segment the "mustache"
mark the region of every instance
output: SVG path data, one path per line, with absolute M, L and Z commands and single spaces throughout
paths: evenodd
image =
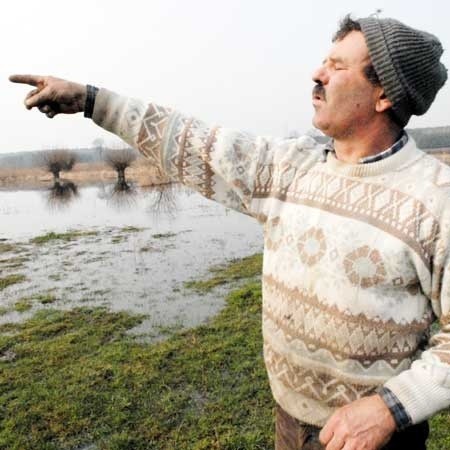
M 324 87 L 320 84 L 316 84 L 313 89 L 312 94 L 314 96 L 318 96 L 323 99 L 326 100 L 326 95 Z

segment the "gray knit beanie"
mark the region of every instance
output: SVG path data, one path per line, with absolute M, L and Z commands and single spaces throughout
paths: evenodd
M 442 46 L 438 38 L 429 33 L 414 29 L 396 20 L 388 18 L 370 17 L 357 19 L 365 39 L 373 66 L 387 97 L 393 104 L 392 110 L 398 123 L 403 127 L 407 124 L 411 115 L 422 115 L 428 110 L 440 88 L 444 85 L 447 79 L 447 69 L 439 60 L 443 52 Z

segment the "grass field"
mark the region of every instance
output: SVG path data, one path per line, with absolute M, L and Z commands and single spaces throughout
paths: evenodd
M 266 450 L 273 449 L 273 404 L 262 359 L 261 314 L 261 284 L 252 278 L 260 271 L 260 255 L 245 260 L 253 267 L 246 272 L 247 283 L 229 294 L 225 309 L 210 322 L 190 330 L 175 333 L 165 341 L 152 344 L 140 343 L 126 332 L 141 321 L 143 317 L 122 313 L 114 313 L 102 308 L 78 308 L 70 311 L 42 310 L 23 324 L 3 325 L 0 330 L 0 450 L 66 450 L 70 449 L 133 450 Z M 450 415 L 444 412 L 433 419 L 429 450 L 450 450 Z M 212 278 L 235 280 L 235 271 L 229 268 L 243 263 L 236 260 L 230 267 L 213 269 Z M 203 290 L 213 287 L 203 284 L 195 287 Z

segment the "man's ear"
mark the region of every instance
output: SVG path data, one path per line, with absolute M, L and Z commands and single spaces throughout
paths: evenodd
M 389 109 L 393 106 L 393 104 L 387 97 L 383 89 L 381 88 L 380 88 L 377 99 L 376 103 L 375 108 L 377 112 L 383 112 Z

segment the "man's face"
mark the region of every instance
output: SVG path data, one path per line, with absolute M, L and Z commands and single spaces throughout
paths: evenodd
M 334 43 L 327 57 L 321 67 L 317 69 L 313 75 L 313 79 L 316 83 L 313 93 L 313 104 L 315 111 L 313 118 L 313 125 L 329 136 L 336 138 L 342 138 L 349 137 L 363 130 L 376 114 L 375 105 L 382 88 L 372 85 L 364 74 L 364 69 L 370 62 L 368 51 L 363 34 L 358 31 L 352 31 L 343 39 Z

